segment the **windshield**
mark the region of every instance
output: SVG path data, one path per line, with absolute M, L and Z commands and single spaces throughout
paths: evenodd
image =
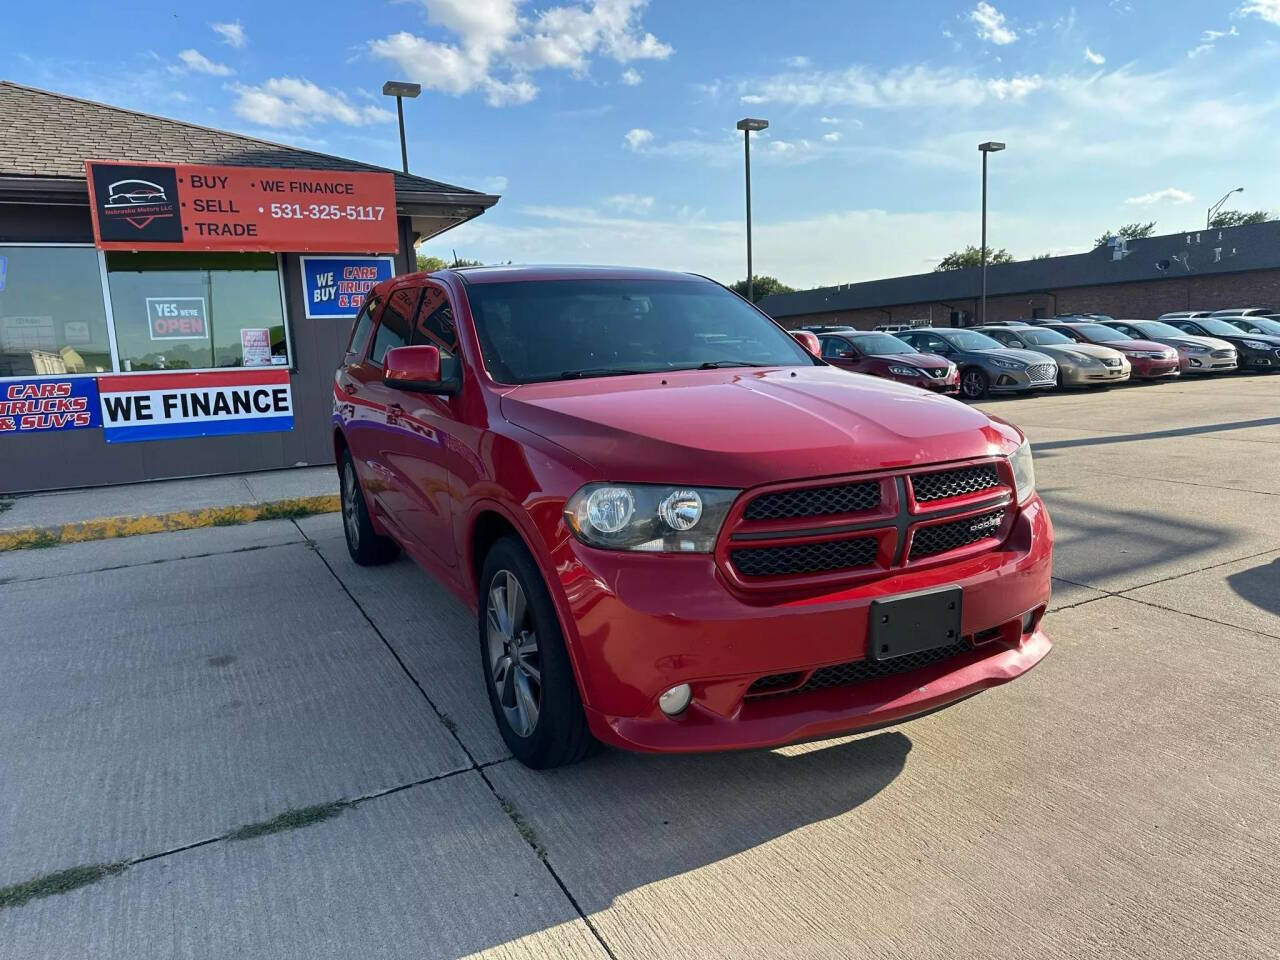
M 1085 337 L 1091 340 L 1101 342 L 1111 342 L 1132 339 L 1118 331 L 1100 324 L 1088 323 L 1074 325 L 1073 329 L 1080 331 Z
M 876 333 L 852 338 L 855 345 L 863 352 L 870 355 L 888 355 L 910 353 L 916 352 L 914 347 L 892 335 Z
M 1003 349 L 1004 345 L 989 336 L 972 331 L 949 331 L 938 335 L 943 339 L 962 350 L 978 350 Z
M 1209 317 L 1206 317 L 1195 320 L 1207 333 L 1222 336 L 1239 336 L 1242 332 L 1239 328 L 1221 319 Z
M 1246 319 L 1246 323 L 1259 329 L 1270 335 L 1280 335 L 1280 322 L 1274 319 L 1267 317 L 1251 316 Z
M 1155 321 L 1145 321 L 1140 323 L 1136 323 L 1132 325 L 1145 336 L 1155 338 L 1182 337 L 1186 336 L 1185 332 L 1166 323 Z
M 1019 330 L 1018 335 L 1029 344 L 1038 345 L 1058 345 L 1075 343 L 1071 339 L 1056 331 L 1045 329 L 1038 329 L 1034 330 Z
M 695 280 L 573 280 L 471 284 L 467 291 L 486 368 L 499 383 L 519 384 L 586 376 L 606 376 L 709 367 L 806 366 L 818 363 L 800 344 L 734 294 L 710 282 Z

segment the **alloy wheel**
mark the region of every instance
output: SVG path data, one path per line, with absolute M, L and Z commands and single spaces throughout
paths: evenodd
M 341 502 L 344 527 L 350 548 L 354 550 L 359 550 L 360 538 L 358 505 L 359 488 L 355 478 L 353 464 L 348 460 L 344 465 L 342 477 Z
M 490 582 L 486 613 L 486 629 L 490 674 L 498 700 L 512 731 L 522 738 L 531 736 L 537 725 L 542 700 L 541 667 L 538 645 L 525 593 L 515 575 L 507 570 L 499 570 Z
M 976 399 L 980 397 L 984 391 L 983 375 L 979 371 L 973 370 L 965 372 L 962 382 L 962 389 L 966 397 L 972 399 Z

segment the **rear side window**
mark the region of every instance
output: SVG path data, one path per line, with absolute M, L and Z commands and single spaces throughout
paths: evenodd
M 453 379 L 458 373 L 458 337 L 450 303 L 446 292 L 443 288 L 428 284 L 424 289 L 411 336 L 411 344 L 436 346 L 440 350 L 442 376 L 446 379 Z
M 351 338 L 347 351 L 347 363 L 356 362 L 364 356 L 369 341 L 373 326 L 373 319 L 381 302 L 377 297 L 368 297 L 365 302 L 354 324 Z
M 388 298 L 375 333 L 373 347 L 369 358 L 371 363 L 382 367 L 387 352 L 392 349 L 407 345 L 409 341 L 409 318 L 413 315 L 413 311 L 420 288 L 414 287 L 403 287 L 394 291 Z

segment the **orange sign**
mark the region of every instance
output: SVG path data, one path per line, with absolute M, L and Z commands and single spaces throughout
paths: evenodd
M 399 250 L 393 174 L 229 166 L 178 165 L 85 161 L 96 245 L 103 250 L 199 250 L 284 252 L 393 253 Z

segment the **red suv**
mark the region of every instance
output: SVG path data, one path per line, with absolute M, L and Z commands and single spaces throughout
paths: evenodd
M 696 276 L 634 269 L 494 267 L 402 276 L 377 285 L 366 301 L 335 379 L 333 429 L 348 548 L 358 564 L 387 563 L 402 549 L 477 609 L 478 651 L 495 719 L 510 750 L 530 767 L 554 766 L 581 758 L 599 741 L 648 752 L 763 747 L 891 724 L 943 707 L 1028 671 L 1051 649 L 1040 622 L 1050 593 L 1052 524 L 1035 490 L 1030 448 L 1017 428 L 955 401 L 884 380 L 852 377 L 811 355 L 768 317 L 718 284 Z

